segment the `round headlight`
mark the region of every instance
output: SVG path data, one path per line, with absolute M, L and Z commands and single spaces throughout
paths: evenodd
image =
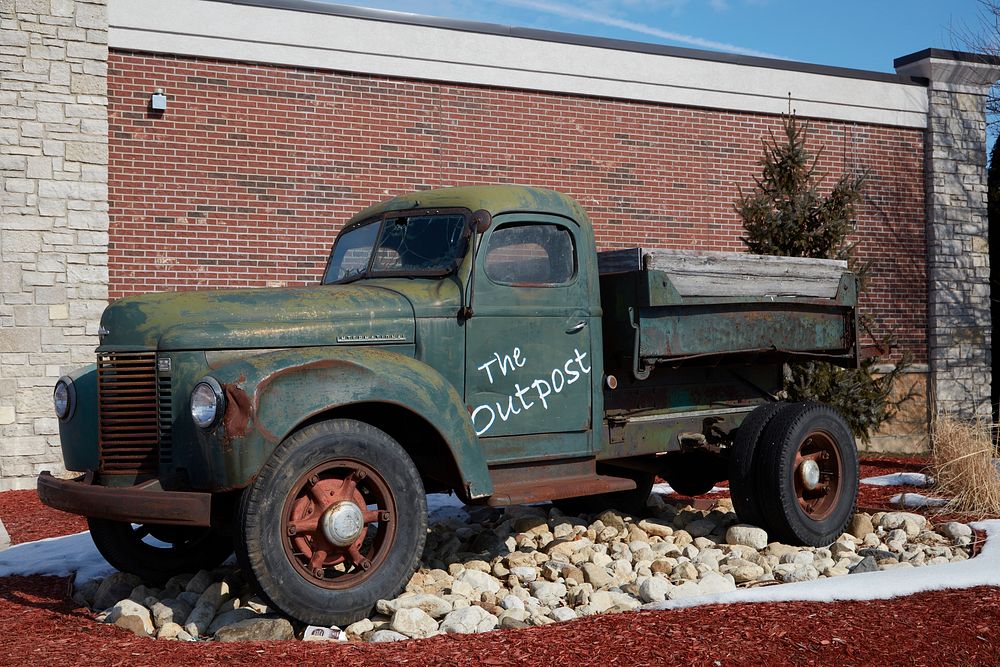
M 191 394 L 190 403 L 190 408 L 192 419 L 197 426 L 203 429 L 207 429 L 215 424 L 218 418 L 224 411 L 224 397 L 221 386 L 214 378 L 206 377 L 195 386 Z
M 72 407 L 72 392 L 71 387 L 72 381 L 65 377 L 59 379 L 56 384 L 53 393 L 53 400 L 55 412 L 57 416 L 60 420 L 64 420 L 70 415 Z

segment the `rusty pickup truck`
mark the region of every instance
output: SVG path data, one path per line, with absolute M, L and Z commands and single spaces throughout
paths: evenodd
M 497 506 L 555 500 L 581 511 L 615 506 L 640 513 L 658 474 L 682 494 L 698 496 L 727 478 L 740 519 L 765 527 L 773 537 L 813 545 L 833 542 L 849 521 L 858 489 L 856 444 L 842 417 L 825 405 L 783 403 L 779 399 L 784 363 L 814 359 L 850 367 L 857 365 L 856 279 L 842 262 L 637 248 L 597 253 L 591 221 L 574 199 L 556 192 L 524 186 L 450 188 L 402 195 L 359 212 L 340 231 L 319 284 L 304 287 L 147 294 L 116 300 L 102 315 L 95 363 L 59 379 L 53 394 L 66 469 L 83 473 L 73 480 L 42 473 L 37 488 L 46 505 L 86 516 L 96 545 L 111 565 L 154 581 L 218 564 L 235 550 L 240 566 L 275 607 L 307 623 L 350 623 L 400 591 L 418 564 L 427 531 L 426 493 L 452 491 L 467 503 Z

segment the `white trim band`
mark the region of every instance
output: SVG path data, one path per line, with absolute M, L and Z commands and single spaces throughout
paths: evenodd
M 917 128 L 927 125 L 927 91 L 921 86 L 743 64 L 719 62 L 418 25 L 385 22 L 363 18 L 197 0 L 109 0 L 110 48 L 306 67 L 389 76 L 642 101 L 726 110 L 775 114 L 787 111 L 789 94 L 799 116 Z

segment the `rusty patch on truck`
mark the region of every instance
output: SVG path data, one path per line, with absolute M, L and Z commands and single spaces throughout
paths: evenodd
M 224 384 L 223 389 L 228 407 L 223 418 L 223 426 L 228 439 L 246 436 L 249 432 L 249 425 L 253 411 L 251 405 L 251 399 L 239 383 L 246 379 L 242 376 L 234 383 Z

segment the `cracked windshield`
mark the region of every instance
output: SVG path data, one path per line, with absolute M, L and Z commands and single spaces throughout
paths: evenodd
M 456 268 L 466 218 L 462 213 L 441 215 L 423 215 L 387 218 L 355 228 L 341 235 L 335 244 L 330 262 L 323 280 L 324 284 L 356 280 L 367 275 L 440 275 Z

